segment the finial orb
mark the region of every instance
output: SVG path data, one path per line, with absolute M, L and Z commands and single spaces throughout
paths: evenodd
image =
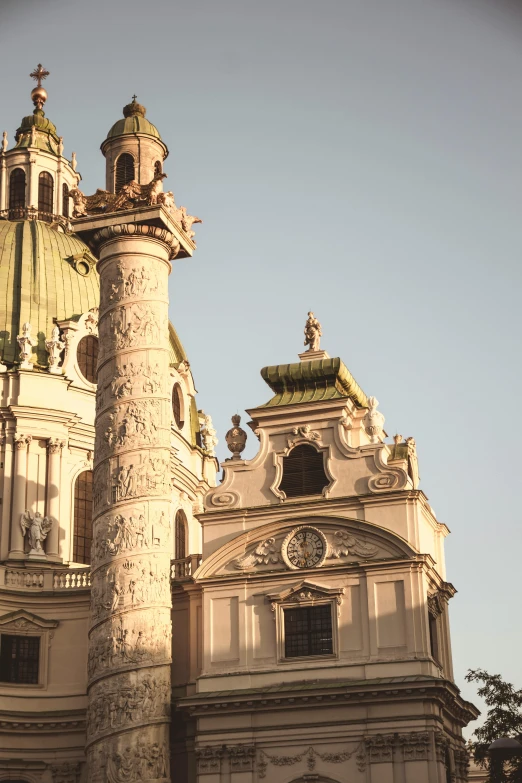
M 34 104 L 37 109 L 41 109 L 45 103 L 47 99 L 48 95 L 47 91 L 42 86 L 36 86 L 31 92 L 31 98 Z

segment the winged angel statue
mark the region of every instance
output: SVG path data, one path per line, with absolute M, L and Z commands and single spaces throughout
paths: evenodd
M 53 521 L 51 517 L 43 517 L 39 512 L 25 511 L 21 516 L 20 522 L 23 534 L 28 540 L 30 548 L 29 554 L 37 554 L 45 557 L 45 553 L 43 549 L 42 544 L 53 525 Z

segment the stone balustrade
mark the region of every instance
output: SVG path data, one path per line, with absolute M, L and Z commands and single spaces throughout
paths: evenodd
M 21 568 L 11 568 L 4 566 L 0 566 L 0 588 L 22 590 L 41 591 L 86 590 L 90 589 L 90 567 L 83 568 L 58 570 L 33 568 L 29 569 Z
M 171 581 L 180 581 L 191 578 L 197 569 L 201 564 L 203 555 L 197 554 L 195 555 L 190 555 L 185 558 L 175 559 L 171 561 Z

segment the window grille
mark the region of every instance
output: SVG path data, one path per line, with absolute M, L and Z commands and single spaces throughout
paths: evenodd
M 115 192 L 117 193 L 121 190 L 123 186 L 129 184 L 135 177 L 134 158 L 128 153 L 122 153 L 117 160 L 116 168 L 115 187 Z
M 289 455 L 283 458 L 283 477 L 279 487 L 287 497 L 295 497 L 322 494 L 323 489 L 329 484 L 324 468 L 323 454 L 310 445 L 299 445 L 292 450 Z
M 26 203 L 26 178 L 24 170 L 20 168 L 15 168 L 10 176 L 9 197 L 9 218 L 11 220 L 23 217 L 23 213 Z
M 332 612 L 330 603 L 323 605 L 284 609 L 285 658 L 333 654 Z
M 177 511 L 175 519 L 175 558 L 179 559 L 187 557 L 186 535 L 187 531 L 187 520 L 184 512 L 181 509 Z
M 81 473 L 76 479 L 74 497 L 74 528 L 73 551 L 73 561 L 77 563 L 91 564 L 92 528 L 93 484 L 93 472 L 89 470 Z
M 98 343 L 98 339 L 91 335 L 83 337 L 79 342 L 77 349 L 77 358 L 80 371 L 84 378 L 89 382 L 95 384 L 97 380 Z
M 53 198 L 54 184 L 52 176 L 47 172 L 41 172 L 39 176 L 38 185 L 38 207 L 39 219 L 48 222 L 52 222 L 53 211 Z
M 19 636 L 7 634 L 0 634 L 0 682 L 31 684 L 38 684 L 39 674 L 40 637 L 30 636 Z
M 69 190 L 68 186 L 65 182 L 62 187 L 62 215 L 67 218 L 70 216 Z
M 172 395 L 172 409 L 175 422 L 178 429 L 182 429 L 184 425 L 183 410 L 183 397 L 180 385 L 176 383 L 173 388 Z

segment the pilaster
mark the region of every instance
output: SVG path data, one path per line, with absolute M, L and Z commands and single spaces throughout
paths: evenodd
M 48 535 L 47 542 L 46 553 L 48 559 L 54 562 L 61 562 L 59 547 L 60 547 L 60 491 L 61 453 L 66 444 L 62 439 L 51 438 L 47 444 L 48 462 L 48 515 L 53 519 L 53 525 Z

